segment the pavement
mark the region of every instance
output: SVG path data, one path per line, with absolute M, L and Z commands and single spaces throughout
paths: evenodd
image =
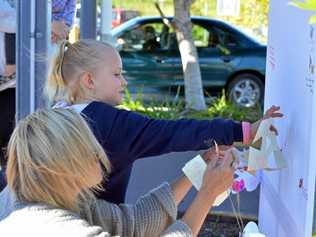
M 141 159 L 135 162 L 127 192 L 126 201 L 128 203 L 135 203 L 138 197 L 146 193 L 153 188 L 155 188 L 163 182 L 169 182 L 177 178 L 182 174 L 181 170 L 185 163 L 199 153 L 197 152 L 179 152 L 177 153 L 171 153 L 159 156 Z M 240 211 L 237 212 L 243 217 L 251 219 L 257 219 L 258 215 L 259 199 L 259 187 L 256 191 L 250 192 L 243 191 L 239 195 Z M 212 208 L 211 213 L 228 216 L 235 216 L 230 199 L 226 199 L 219 207 Z M 196 193 L 193 187 L 187 196 L 180 205 L 179 210 L 181 213 L 187 208 L 193 199 Z M 237 195 L 231 195 L 235 208 L 237 208 Z

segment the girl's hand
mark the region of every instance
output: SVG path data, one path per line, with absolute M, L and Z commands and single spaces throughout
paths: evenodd
M 259 120 L 251 125 L 251 130 L 250 141 L 252 141 L 254 139 L 261 122 L 266 119 L 273 118 L 279 118 L 283 117 L 283 114 L 279 111 L 281 107 L 273 105 L 272 107 L 271 107 L 267 110 L 262 118 L 262 119 Z M 276 128 L 272 125 L 270 128 L 271 131 L 275 132 L 276 135 L 278 135 L 278 132 Z
M 232 166 L 234 159 L 231 149 L 225 151 L 223 159 L 220 159 L 219 156 L 213 156 L 208 165 L 206 170 L 204 174 L 203 181 L 200 191 L 206 193 L 210 198 L 214 198 L 225 191 L 232 186 L 234 174 L 234 169 Z

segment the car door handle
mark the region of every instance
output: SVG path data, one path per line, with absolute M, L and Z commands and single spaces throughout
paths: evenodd
M 229 56 L 223 56 L 220 58 L 224 61 L 223 62 L 227 63 L 231 61 L 233 59 Z
M 159 63 L 165 63 L 166 62 L 164 58 L 156 58 L 156 62 Z

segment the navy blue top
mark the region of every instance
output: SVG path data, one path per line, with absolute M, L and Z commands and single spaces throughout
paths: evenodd
M 97 139 L 103 147 L 112 165 L 112 171 L 107 182 L 103 182 L 103 187 L 108 191 L 99 192 L 98 197 L 113 203 L 124 203 L 126 191 L 133 163 L 137 159 L 146 157 L 159 155 L 170 152 L 174 152 L 194 150 L 200 150 L 209 148 L 213 139 L 219 144 L 231 145 L 235 141 L 242 141 L 243 137 L 241 124 L 232 120 L 227 120 L 218 118 L 211 120 L 202 120 L 184 119 L 172 121 L 152 119 L 134 112 L 129 111 L 116 108 L 101 102 L 91 102 L 82 112 L 88 122 Z

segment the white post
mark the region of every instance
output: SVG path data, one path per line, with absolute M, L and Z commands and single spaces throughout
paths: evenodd
M 102 0 L 101 3 L 101 40 L 104 41 L 112 41 L 111 33 L 112 23 L 112 0 Z

